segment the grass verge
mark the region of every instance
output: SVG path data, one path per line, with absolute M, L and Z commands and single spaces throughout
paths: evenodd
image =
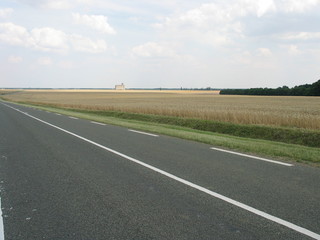
M 186 139 L 239 151 L 265 157 L 287 161 L 292 161 L 308 163 L 312 163 L 312 165 L 320 166 L 320 148 L 288 143 L 279 142 L 267 140 L 235 136 L 207 131 L 200 130 L 189 127 L 178 125 L 180 122 L 174 122 L 171 117 L 162 119 L 160 118 L 163 122 L 156 122 L 153 117 L 157 118 L 159 116 L 152 116 L 137 114 L 127 113 L 111 112 L 91 111 L 75 109 L 67 109 L 50 106 L 27 104 L 22 104 L 24 105 L 36 107 L 40 109 L 76 117 L 104 123 L 121 126 L 134 129 Z

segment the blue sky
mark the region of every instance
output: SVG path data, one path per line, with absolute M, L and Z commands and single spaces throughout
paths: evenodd
M 320 0 L 215 0 L 209 1 L 193 0 L 52 0 L 1 0 L 0 7 L 0 87 L 63 88 L 110 88 L 122 82 L 129 88 L 148 88 L 169 87 L 200 88 L 204 87 L 223 88 L 235 88 L 293 86 L 317 81 L 320 77 Z

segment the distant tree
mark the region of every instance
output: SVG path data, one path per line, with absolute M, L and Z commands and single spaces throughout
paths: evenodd
M 311 85 L 310 94 L 313 96 L 320 96 L 320 78 L 319 80 Z
M 275 96 L 286 96 L 290 95 L 295 96 L 320 96 L 320 80 L 318 80 L 318 81 L 312 84 L 308 84 L 296 86 L 290 89 L 288 86 L 279 87 L 275 89 L 269 88 L 261 88 L 241 89 L 224 89 L 220 91 L 220 94 L 231 95 L 254 95 Z

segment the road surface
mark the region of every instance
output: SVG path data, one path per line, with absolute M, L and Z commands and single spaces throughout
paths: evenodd
M 132 239 L 301 239 L 320 239 L 320 169 L 295 163 L 282 165 L 277 162 L 270 162 L 219 150 L 212 146 L 165 136 L 160 136 L 56 114 L 4 102 L 0 102 L 0 183 L 4 236 L 6 240 L 65 239 L 79 240 Z

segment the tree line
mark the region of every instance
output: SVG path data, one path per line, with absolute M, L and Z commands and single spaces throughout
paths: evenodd
M 240 89 L 224 89 L 220 91 L 220 94 L 229 95 L 255 95 L 276 96 L 320 96 L 320 80 L 318 80 L 318 81 L 312 84 L 307 84 L 296 86 L 292 88 L 290 88 L 286 86 L 275 88 L 260 88 Z

